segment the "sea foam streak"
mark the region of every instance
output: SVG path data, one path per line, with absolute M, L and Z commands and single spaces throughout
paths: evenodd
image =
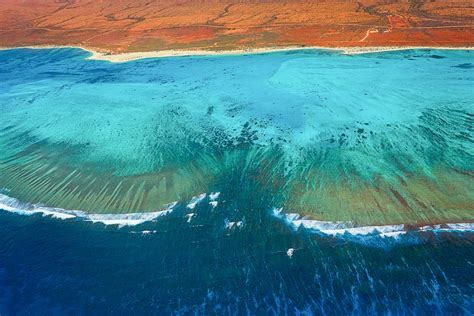
M 106 225 L 118 225 L 119 227 L 128 226 L 132 226 L 156 219 L 158 217 L 169 214 L 177 204 L 177 201 L 167 205 L 165 209 L 161 211 L 153 212 L 134 213 L 126 214 L 88 214 L 82 211 L 76 210 L 67 210 L 59 208 L 47 207 L 34 204 L 22 203 L 16 199 L 0 193 L 0 209 L 10 212 L 28 216 L 36 214 L 41 214 L 44 216 L 48 216 L 59 219 L 73 219 L 73 218 L 86 221 L 90 221 L 94 223 L 102 223 Z
M 298 228 L 302 227 L 308 230 L 332 236 L 336 236 L 353 235 L 351 236 L 376 235 L 382 237 L 387 237 L 396 238 L 410 231 L 422 231 L 445 232 L 474 232 L 474 223 L 449 223 L 440 225 L 440 224 L 408 229 L 404 224 L 392 225 L 366 226 L 355 227 L 352 222 L 337 221 L 337 222 L 311 220 L 303 218 L 297 213 L 283 213 L 282 208 L 275 208 L 271 211 L 273 216 L 282 220 L 293 228 Z
M 187 208 L 190 209 L 194 209 L 198 203 L 202 201 L 206 196 L 207 194 L 205 193 L 203 193 L 197 196 L 194 196 L 191 200 L 187 205 Z

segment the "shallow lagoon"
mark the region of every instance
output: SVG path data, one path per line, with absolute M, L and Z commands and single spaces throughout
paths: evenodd
M 309 215 L 316 219 L 352 221 L 362 225 L 402 223 L 411 224 L 474 221 L 473 148 L 472 138 L 474 74 L 471 69 L 472 51 L 415 50 L 356 55 L 344 55 L 336 52 L 308 50 L 252 55 L 147 59 L 119 64 L 87 60 L 88 53 L 77 49 L 59 49 L 37 50 L 19 49 L 0 52 L 2 125 L 0 137 L 0 185 L 6 194 L 22 201 L 96 213 L 120 213 L 158 211 L 167 203 L 185 200 L 204 192 L 220 191 L 248 201 L 264 201 L 270 206 Z

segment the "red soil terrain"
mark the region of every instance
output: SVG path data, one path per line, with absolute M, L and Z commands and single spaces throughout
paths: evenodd
M 0 47 L 40 45 L 77 45 L 114 53 L 174 49 L 200 49 L 215 50 L 294 46 L 350 47 L 390 46 L 474 46 L 474 2 L 454 0 L 407 0 L 403 1 L 377 0 L 343 1 L 253 0 L 235 1 L 193 0 L 184 1 L 166 0 L 0 0 Z

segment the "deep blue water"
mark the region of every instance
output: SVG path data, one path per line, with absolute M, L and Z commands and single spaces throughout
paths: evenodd
M 199 314 L 471 315 L 474 310 L 474 206 L 473 156 L 474 78 L 472 51 L 413 50 L 351 56 L 333 52 L 309 50 L 270 54 L 149 59 L 118 64 L 87 60 L 88 53 L 77 49 L 19 50 L 0 51 L 0 209 L 0 271 L 0 315 L 127 314 Z M 293 212 L 309 216 L 299 223 Z M 314 228 L 295 228 L 302 223 Z M 281 217 L 274 208 L 283 208 Z M 164 205 L 178 200 L 174 207 Z
M 184 219 L 185 206 L 178 207 L 173 213 L 154 222 L 127 228 L 70 220 L 56 220 L 35 215 L 30 217 L 0 212 L 0 314 L 5 315 L 44 314 L 162 314 L 166 313 L 247 314 L 324 314 L 333 315 L 360 314 L 470 315 L 474 307 L 473 294 L 474 233 L 415 233 L 397 239 L 366 236 L 359 239 L 321 236 L 301 230 L 295 231 L 271 216 L 265 208 L 239 211 L 239 205 L 225 203 L 213 209 L 203 202 L 196 207 L 196 216 L 190 224 Z M 243 228 L 225 229 L 225 219 L 237 220 L 246 219 Z M 292 257 L 286 255 L 289 248 L 295 249 Z

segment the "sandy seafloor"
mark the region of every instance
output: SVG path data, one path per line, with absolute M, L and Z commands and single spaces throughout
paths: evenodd
M 182 57 L 140 60 L 119 64 L 88 60 L 89 54 L 78 49 L 15 50 L 0 51 L 0 104 L 2 112 L 0 131 L 0 230 L 0 314 L 194 313 L 347 314 L 470 314 L 473 309 L 473 187 L 472 174 L 473 72 L 472 52 L 467 50 L 413 50 L 355 55 L 319 50 L 289 51 L 247 55 Z

